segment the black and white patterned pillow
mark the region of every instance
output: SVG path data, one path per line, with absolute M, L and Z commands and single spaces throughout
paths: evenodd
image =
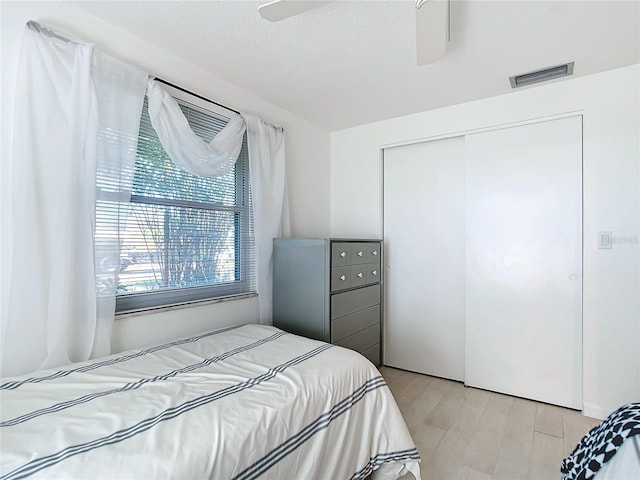
M 561 468 L 562 480 L 588 480 L 594 477 L 596 473 L 606 462 L 612 458 L 626 439 L 632 436 L 640 434 L 640 403 L 632 403 L 624 406 L 615 411 L 583 437 L 571 455 L 563 460 Z

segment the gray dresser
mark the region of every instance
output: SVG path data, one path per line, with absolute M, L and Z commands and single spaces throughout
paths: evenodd
M 382 271 L 381 266 L 382 242 L 377 240 L 284 238 L 274 239 L 273 268 L 273 325 L 289 332 L 343 346 L 360 352 L 378 366 L 381 360 Z

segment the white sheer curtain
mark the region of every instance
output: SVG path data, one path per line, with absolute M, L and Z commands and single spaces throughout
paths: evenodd
M 169 93 L 165 90 L 153 79 L 149 79 L 147 90 L 149 118 L 165 150 L 174 163 L 188 172 L 207 177 L 222 176 L 230 171 L 237 160 L 242 147 L 243 138 L 246 128 L 245 123 L 240 115 L 234 115 L 224 129 L 215 136 L 211 142 L 207 144 L 194 133 L 177 103 Z
M 9 276 L 8 315 L 2 319 L 2 376 L 13 375 L 109 354 L 120 253 L 119 227 L 107 227 L 108 222 L 96 217 L 96 202 L 103 202 L 101 210 L 122 218 L 118 225 L 124 226 L 132 184 L 139 124 L 145 90 L 148 94 L 150 115 L 163 145 L 174 162 L 186 170 L 205 176 L 220 176 L 231 169 L 240 151 L 244 133 L 247 128 L 257 254 L 257 282 L 261 323 L 271 323 L 271 262 L 273 237 L 289 234 L 284 162 L 284 135 L 282 130 L 248 114 L 234 117 L 209 145 L 193 134 L 176 102 L 154 81 L 149 81 L 146 73 L 97 51 L 90 45 L 69 41 L 30 21 L 24 35 L 17 80 L 12 167 L 12 253 Z
M 97 167 L 95 179 L 96 195 L 96 210 L 102 213 L 96 219 L 94 231 L 96 294 L 97 301 L 96 328 L 91 358 L 107 355 L 111 352 L 112 327 L 115 315 L 116 291 L 120 266 L 121 239 L 120 232 L 125 228 L 128 209 L 133 184 L 140 120 L 148 75 L 144 72 L 97 50 L 93 54 L 92 78 L 97 97 L 98 129 L 96 159 Z M 110 215 L 116 215 L 119 221 L 115 223 Z
M 254 223 L 257 257 L 257 284 L 259 300 L 260 323 L 272 324 L 272 266 L 273 238 L 290 235 L 289 217 L 285 169 L 285 143 L 283 129 L 266 123 L 254 115 L 242 114 L 247 124 L 250 172 L 254 211 Z
M 30 21 L 25 31 L 17 76 L 12 167 L 12 251 L 9 278 L 8 314 L 2 325 L 2 376 L 13 375 L 81 360 L 109 352 L 111 325 L 115 313 L 103 310 L 110 304 L 97 300 L 96 287 L 99 283 L 94 261 L 94 241 L 97 168 L 105 168 L 109 158 L 119 163 L 122 157 L 127 164 L 135 155 L 135 145 L 147 75 L 102 54 L 97 55 L 92 46 L 68 41 Z M 115 84 L 128 87 L 123 94 Z M 102 167 L 96 166 L 100 154 Z M 117 193 L 120 187 L 113 187 L 110 191 Z
M 289 217 L 286 187 L 284 133 L 282 128 L 273 126 L 250 114 L 235 115 L 220 133 L 207 145 L 191 129 L 176 101 L 155 80 L 149 79 L 147 92 L 150 119 L 162 144 L 172 161 L 189 172 L 204 176 L 220 176 L 228 172 L 236 161 L 242 146 L 243 137 L 246 127 L 249 153 L 249 170 L 254 212 L 254 224 L 257 258 L 257 275 L 256 282 L 259 298 L 260 323 L 272 323 L 272 238 L 289 235 Z

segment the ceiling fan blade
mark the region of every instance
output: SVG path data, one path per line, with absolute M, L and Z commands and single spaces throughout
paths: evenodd
M 275 0 L 268 3 L 261 5 L 258 10 L 262 18 L 274 22 L 282 20 L 305 12 L 332 2 L 328 0 L 324 1 L 318 0 Z
M 423 65 L 432 63 L 438 60 L 444 56 L 449 38 L 449 20 L 450 0 L 418 0 L 416 4 L 416 35 L 417 61 L 418 65 Z

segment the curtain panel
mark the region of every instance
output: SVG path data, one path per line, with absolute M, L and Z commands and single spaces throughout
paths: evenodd
M 256 116 L 249 114 L 242 114 L 247 126 L 251 187 L 253 198 L 255 242 L 257 254 L 257 281 L 260 323 L 272 324 L 272 272 L 273 238 L 290 235 L 288 204 L 285 169 L 285 141 L 283 129 L 266 123 Z
M 17 79 L 13 153 L 12 242 L 7 317 L 2 319 L 2 376 L 16 375 L 109 354 L 120 263 L 121 230 L 125 225 L 133 180 L 140 119 L 145 92 L 148 98 L 151 122 L 171 160 L 182 169 L 201 176 L 220 176 L 230 171 L 238 157 L 246 130 L 248 138 L 250 182 L 253 199 L 260 323 L 271 323 L 272 286 L 271 281 L 273 237 L 289 236 L 289 217 L 285 176 L 284 131 L 251 114 L 233 116 L 225 128 L 208 145 L 195 135 L 174 99 L 149 74 L 94 49 L 92 45 L 70 41 L 34 22 L 29 22 L 24 34 Z M 118 218 L 117 224 L 96 216 L 96 205 Z
M 243 118 L 239 115 L 233 116 L 223 130 L 218 133 L 209 144 L 205 142 L 193 132 L 188 122 L 174 98 L 154 79 L 149 79 L 147 90 L 149 116 L 153 127 L 162 145 L 174 164 L 189 172 L 197 175 L 209 177 L 222 176 L 229 172 L 235 164 L 241 150 L 246 126 Z
M 147 80 L 147 74 L 95 50 L 92 45 L 69 41 L 30 21 L 25 30 L 19 63 L 16 89 L 12 167 L 12 251 L 9 277 L 8 314 L 2 325 L 2 376 L 13 375 L 82 360 L 110 353 L 114 284 L 112 291 L 97 288 L 105 274 L 96 270 L 95 254 L 103 247 L 94 243 L 97 169 L 113 169 L 113 184 L 106 189 L 118 196 L 125 196 L 129 180 L 121 165 L 130 165 L 135 157 L 138 124 Z

